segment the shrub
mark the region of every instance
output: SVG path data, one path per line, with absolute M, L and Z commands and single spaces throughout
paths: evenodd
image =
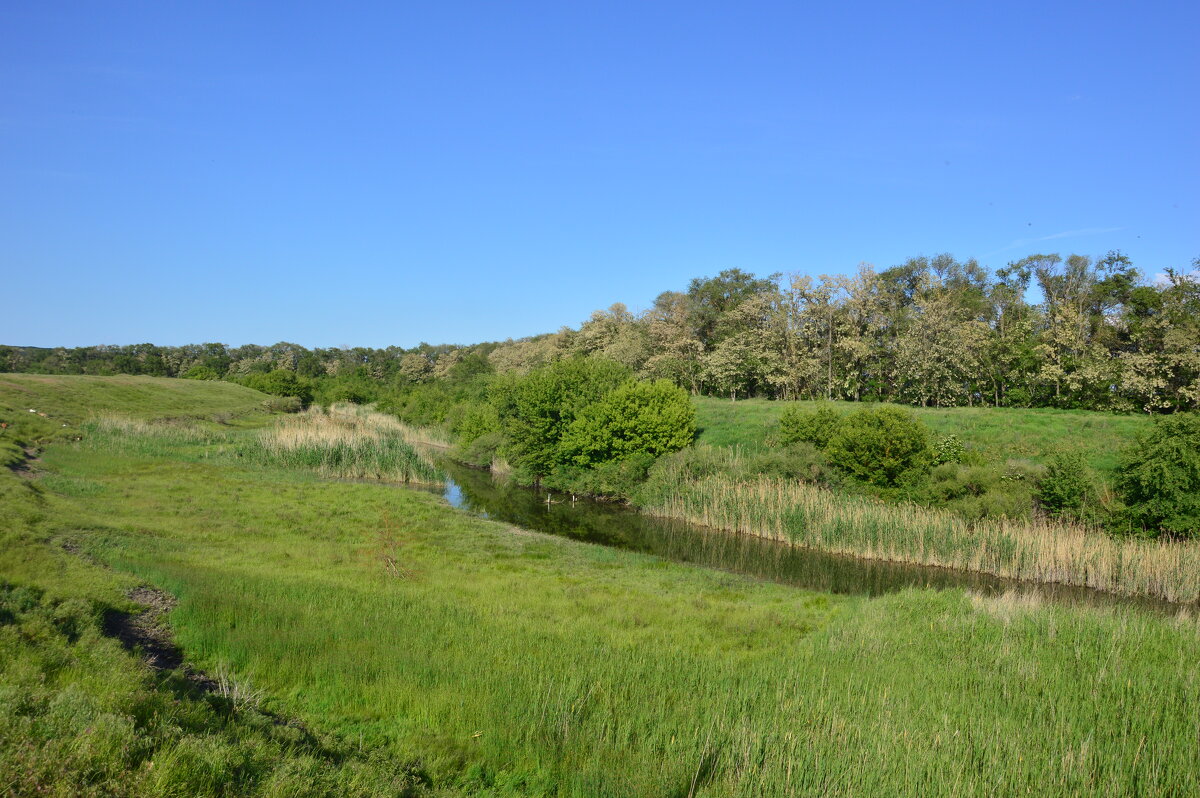
M 206 365 L 194 365 L 181 376 L 185 379 L 204 380 L 216 380 L 220 379 L 220 375 L 212 368 Z
M 562 442 L 576 418 L 589 406 L 601 401 L 610 393 L 629 380 L 632 372 L 624 365 L 598 358 L 570 358 L 533 371 L 505 391 L 503 417 L 504 429 L 511 442 L 507 450 L 517 473 L 537 478 L 550 474 L 556 465 L 566 464 L 570 458 Z
M 478 467 L 486 467 L 492 464 L 496 457 L 501 454 L 508 441 L 501 431 L 491 431 L 483 434 L 475 438 L 468 443 L 460 443 L 454 454 L 455 458 Z
M 368 404 L 375 399 L 374 393 L 368 385 L 346 382 L 340 382 L 333 385 L 323 392 L 321 403 L 326 407 L 336 404 L 350 403 L 360 405 Z
M 800 405 L 794 404 L 788 406 L 783 412 L 780 419 L 780 440 L 784 445 L 802 442 L 811 444 L 824 451 L 843 419 L 839 413 L 827 405 L 818 405 L 815 410 L 807 411 Z
M 627 459 L 635 455 L 649 454 L 653 457 L 677 451 L 691 443 L 696 433 L 695 410 L 686 392 L 666 379 L 652 382 L 626 382 L 599 401 L 583 409 L 568 429 L 562 440 L 562 450 L 576 465 L 591 466 L 610 461 Z
M 1052 518 L 1079 518 L 1090 489 L 1090 482 L 1086 466 L 1081 455 L 1073 453 L 1058 453 L 1049 463 L 1045 474 L 1039 482 L 1036 495 L 1040 505 Z
M 461 446 L 466 447 L 480 437 L 500 431 L 500 420 L 496 408 L 489 404 L 481 402 L 477 403 L 467 403 L 456 409 L 455 418 L 451 424 L 451 432 L 458 437 Z
M 263 374 L 251 373 L 242 380 L 243 384 L 258 391 L 275 396 L 285 396 L 296 397 L 306 406 L 310 404 L 313 397 L 312 388 L 306 381 L 289 371 L 279 369 Z
M 600 496 L 627 498 L 633 495 L 640 485 L 646 481 L 649 471 L 657 459 L 654 455 L 644 452 L 633 454 L 623 459 L 604 462 L 589 468 L 574 466 L 559 466 L 544 483 L 559 490 L 577 492 Z
M 1128 522 L 1152 535 L 1164 534 L 1176 537 L 1200 537 L 1200 415 L 1191 413 L 1161 418 L 1123 454 L 1117 477 L 1117 487 L 1126 505 Z
M 751 479 L 758 476 L 766 476 L 815 482 L 822 481 L 824 476 L 824 456 L 814 444 L 807 442 L 798 442 L 784 448 L 766 450 L 747 456 L 739 478 Z
M 934 466 L 950 463 L 962 463 L 966 453 L 965 448 L 960 439 L 953 433 L 938 440 L 933 449 L 933 461 Z
M 892 487 L 927 471 L 931 462 L 927 428 L 910 412 L 887 406 L 876 408 L 858 410 L 841 420 L 826 449 L 826 456 L 831 464 L 857 479 L 880 487 Z

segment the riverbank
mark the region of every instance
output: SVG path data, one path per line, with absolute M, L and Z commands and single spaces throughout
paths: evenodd
M 737 449 L 714 449 L 699 474 L 688 459 L 664 458 L 627 498 L 635 508 L 652 515 L 698 524 L 732 534 L 756 536 L 814 550 L 869 559 L 960 570 L 1028 582 L 1079 587 L 1130 596 L 1144 596 L 1186 606 L 1200 601 L 1200 542 L 1117 537 L 1081 525 L 1040 520 L 968 520 L 948 511 L 848 494 L 797 480 L 746 473 Z M 408 426 L 407 438 L 414 441 L 438 441 L 437 450 L 445 455 L 447 441 L 441 432 Z

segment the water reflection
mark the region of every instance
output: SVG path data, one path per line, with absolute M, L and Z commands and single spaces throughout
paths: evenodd
M 911 587 L 939 589 L 963 587 L 988 596 L 1009 591 L 1036 592 L 1044 598 L 1072 604 L 1107 605 L 1135 605 L 1155 611 L 1178 612 L 1179 605 L 1148 598 L 1130 598 L 1084 588 L 1056 585 L 1033 584 L 970 572 L 834 555 L 749 536 L 731 534 L 680 521 L 650 517 L 623 506 L 520 487 L 508 480 L 494 479 L 490 473 L 447 461 L 440 464 L 449 478 L 443 495 L 452 506 L 531 530 L 614 547 L 825 592 L 874 596 Z

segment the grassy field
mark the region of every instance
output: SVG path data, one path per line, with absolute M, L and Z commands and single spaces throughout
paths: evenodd
M 873 600 L 828 596 L 535 534 L 452 511 L 439 497 L 383 484 L 326 481 L 310 467 L 296 469 L 236 456 L 260 431 L 196 423 L 110 429 L 47 449 L 41 479 L 0 474 L 16 494 L 1 522 L 0 572 L 9 585 L 0 604 L 0 788 L 14 794 L 697 796 L 846 795 L 1192 795 L 1200 791 L 1200 632 L 1195 618 L 1043 606 L 1035 600 L 912 591 Z M 162 586 L 180 599 L 169 620 L 190 661 L 239 685 L 238 699 L 191 696 L 174 680 L 154 677 L 97 630 L 96 608 L 126 606 L 124 591 L 142 582 Z
M 0 373 L 0 422 L 9 426 L 0 429 L 0 465 L 13 463 L 23 457 L 22 449 L 39 443 L 76 436 L 79 424 L 98 415 L 115 412 L 130 418 L 203 418 L 229 420 L 260 411 L 267 395 L 233 383 L 132 376 L 99 377 L 87 376 L 58 376 Z
M 1116 468 L 1120 450 L 1152 423 L 1147 415 L 1121 415 L 1091 411 L 979 407 L 971 408 L 913 408 L 905 406 L 927 425 L 935 436 L 957 435 L 968 449 L 979 454 L 985 461 L 1001 463 L 1011 459 L 1043 463 L 1052 455 L 1063 450 L 1080 453 L 1092 467 L 1101 472 L 1109 472 Z M 698 442 L 718 446 L 762 447 L 773 434 L 784 409 L 794 403 L 754 399 L 733 402 L 711 397 L 693 397 L 700 431 Z M 863 406 L 849 402 L 829 402 L 831 406 L 845 414 Z

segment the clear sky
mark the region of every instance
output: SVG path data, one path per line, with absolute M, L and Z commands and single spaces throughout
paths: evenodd
M 379 2 L 27 3 L 5 0 L 0 57 L 0 343 L 48 346 L 156 342 L 296 343 L 312 346 L 466 343 L 554 331 L 616 301 L 645 309 L 658 293 L 732 266 L 755 272 L 850 273 L 863 261 L 885 268 L 914 255 L 948 252 L 995 267 L 1038 250 L 1095 254 L 1121 248 L 1147 273 L 1188 266 L 1200 253 L 1200 2 L 806 3 Z

